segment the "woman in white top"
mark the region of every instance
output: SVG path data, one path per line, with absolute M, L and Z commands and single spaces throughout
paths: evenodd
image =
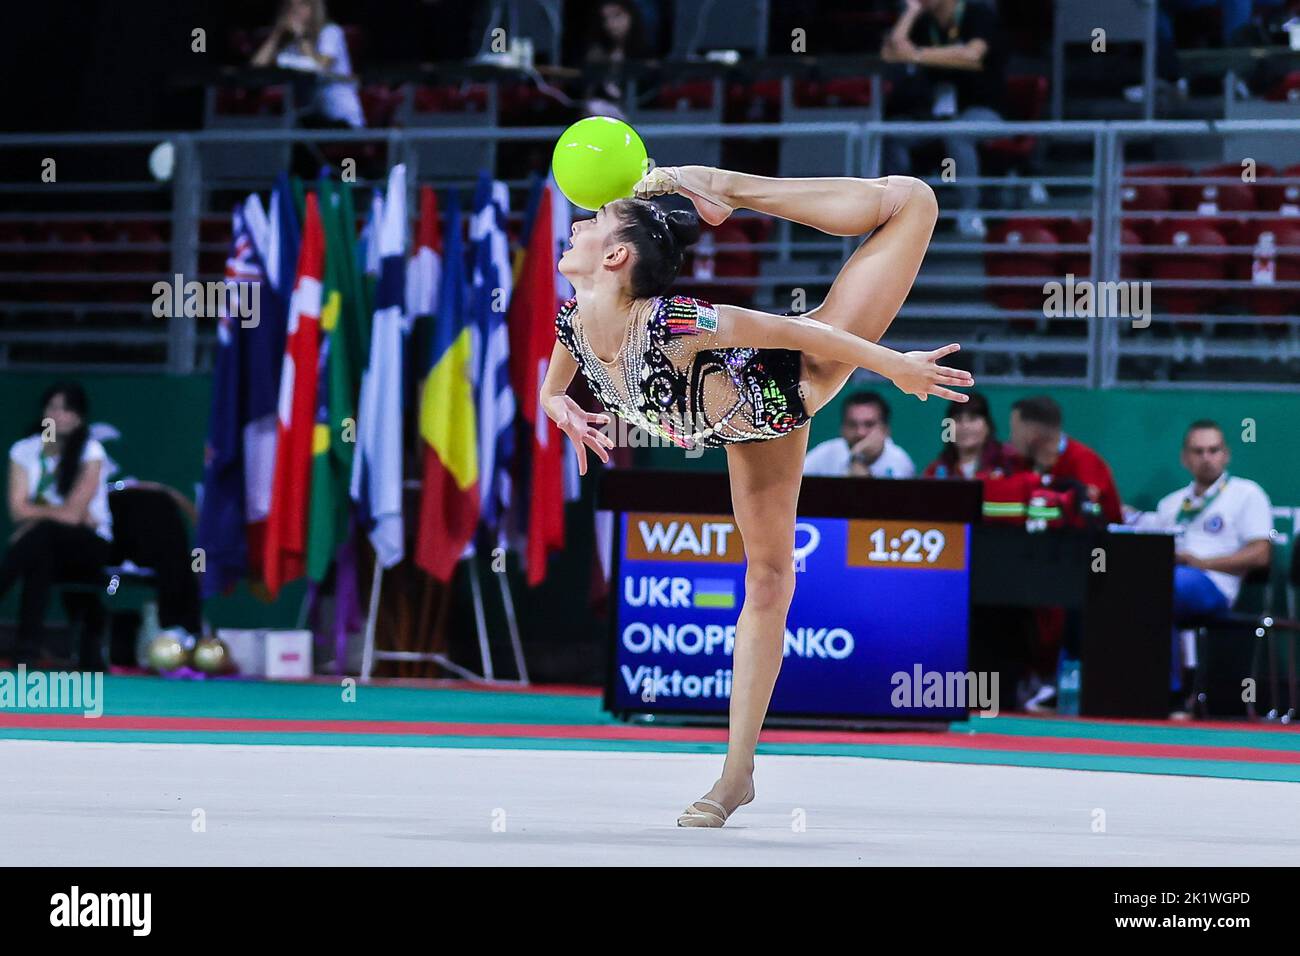
M 323 0 L 282 0 L 279 14 L 270 34 L 251 60 L 253 66 L 268 66 L 273 63 L 284 68 L 306 70 L 334 76 L 352 77 L 352 69 L 345 37 L 341 27 L 329 21 Z M 353 82 L 322 78 L 317 87 L 311 115 L 301 120 L 304 126 L 345 126 L 362 129 L 365 123 L 357 88 Z
M 107 455 L 101 444 L 89 436 L 87 419 L 88 403 L 84 389 L 76 383 L 59 383 L 48 388 L 43 397 L 41 418 L 29 436 L 16 442 L 10 449 L 7 499 L 10 517 L 15 526 L 0 563 L 0 600 L 20 580 L 23 585 L 20 606 L 16 663 L 30 663 L 38 648 L 51 589 L 56 581 L 97 580 L 110 557 L 112 526 L 103 467 Z

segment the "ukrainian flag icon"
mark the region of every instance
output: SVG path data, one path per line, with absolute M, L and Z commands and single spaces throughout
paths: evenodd
M 734 609 L 736 605 L 735 584 L 734 580 L 728 579 L 720 579 L 701 578 L 693 580 L 693 602 L 695 607 L 721 609 Z

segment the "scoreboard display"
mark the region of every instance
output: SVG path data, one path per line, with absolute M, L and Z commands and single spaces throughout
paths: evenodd
M 967 709 L 924 697 L 923 689 L 967 669 L 970 596 L 970 524 L 961 522 L 827 517 L 798 518 L 792 563 L 796 585 L 783 639 L 783 661 L 769 712 L 771 716 L 859 719 L 965 719 Z M 606 702 L 611 711 L 647 714 L 726 714 L 729 702 L 737 619 L 744 601 L 745 565 L 743 540 L 731 515 L 628 511 L 617 513 L 615 645 Z

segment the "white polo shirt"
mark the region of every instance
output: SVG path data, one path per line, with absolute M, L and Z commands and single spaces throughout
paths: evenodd
M 1260 539 L 1269 540 L 1273 527 L 1270 501 L 1263 489 L 1254 481 L 1227 473 L 1208 489 L 1204 498 L 1213 497 L 1207 507 L 1190 520 L 1181 523 L 1177 520 L 1185 500 L 1190 500 L 1193 507 L 1199 507 L 1204 499 L 1194 497 L 1194 483 L 1161 498 L 1156 511 L 1159 526 L 1174 531 L 1183 530 L 1176 549 L 1198 558 L 1211 559 L 1233 554 L 1249 543 Z M 1238 596 L 1243 576 L 1219 571 L 1205 571 L 1232 606 Z
M 807 454 L 803 471 L 804 475 L 829 476 L 849 476 L 851 456 L 849 443 L 841 437 L 820 443 Z M 910 478 L 915 476 L 915 467 L 909 455 L 890 438 L 886 438 L 880 456 L 869 467 L 870 476 L 880 478 Z
M 350 127 L 359 128 L 366 126 L 357 86 L 346 81 L 321 82 L 316 94 L 315 106 L 325 117 L 346 122 Z M 344 32 L 338 24 L 330 23 L 322 27 L 317 43 L 317 54 L 333 58 L 330 73 L 341 75 L 352 75 L 352 69 Z M 289 69 L 320 71 L 315 60 L 292 49 L 280 51 L 276 61 L 278 66 Z
M 26 477 L 28 502 L 58 506 L 64 504 L 64 498 L 59 493 L 54 479 L 61 456 L 43 456 L 44 443 L 39 433 L 13 443 L 9 453 L 10 460 L 22 468 Z M 108 541 L 112 541 L 112 524 L 108 501 L 106 474 L 102 470 L 107 466 L 102 463 L 99 485 L 89 505 L 88 513 L 98 535 Z M 97 461 L 104 463 L 108 457 L 104 448 L 98 440 L 90 437 L 85 444 L 82 456 L 82 464 Z

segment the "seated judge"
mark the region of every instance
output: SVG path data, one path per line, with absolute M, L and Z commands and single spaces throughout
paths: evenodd
M 843 405 L 839 437 L 820 443 L 807 454 L 803 474 L 821 476 L 850 476 L 886 478 L 910 478 L 915 476 L 915 467 L 909 455 L 892 440 L 890 428 L 890 407 L 882 397 L 871 391 L 859 391 L 848 396 Z

